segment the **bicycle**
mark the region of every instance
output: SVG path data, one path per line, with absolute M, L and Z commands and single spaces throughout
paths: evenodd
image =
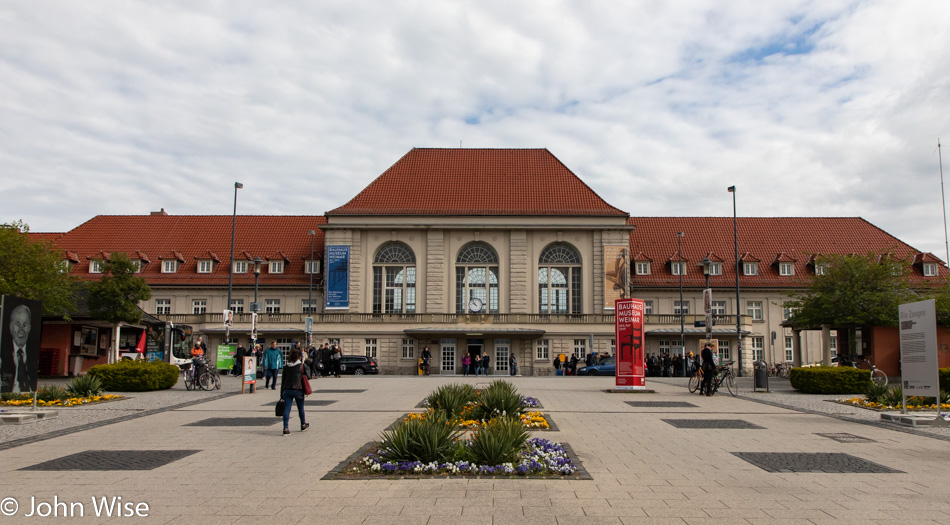
M 888 383 L 888 377 L 883 371 L 879 369 L 868 359 L 864 359 L 858 363 L 852 363 L 852 367 L 864 370 L 869 370 L 871 375 L 871 381 L 876 385 L 880 387 L 886 386 Z
M 220 380 L 215 371 L 207 366 L 205 361 L 199 358 L 196 363 L 203 369 L 196 373 L 196 368 L 195 363 L 185 363 L 180 366 L 184 384 L 188 391 L 199 389 L 207 391 L 214 389 L 220 389 Z
M 731 368 L 733 362 L 731 361 L 723 365 L 718 366 L 716 376 L 712 382 L 713 393 L 717 392 L 720 386 L 725 383 L 727 389 L 731 395 L 738 396 L 738 390 L 736 380 Z M 703 376 L 702 368 L 699 368 L 690 379 L 688 386 L 690 393 L 694 393 L 701 387 Z

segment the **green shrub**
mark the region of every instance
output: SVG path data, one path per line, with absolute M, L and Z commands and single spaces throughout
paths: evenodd
M 481 391 L 476 400 L 476 404 L 470 418 L 478 420 L 489 420 L 499 417 L 517 417 L 524 413 L 525 409 L 522 402 L 521 396 L 513 385 L 505 381 L 495 381 Z
M 47 385 L 37 390 L 37 399 L 45 402 L 55 401 L 65 399 L 68 397 L 67 391 L 63 388 L 57 386 Z
M 116 363 L 95 366 L 89 369 L 88 374 L 99 379 L 104 390 L 122 392 L 133 392 L 170 389 L 177 381 L 179 376 L 179 368 L 173 365 L 158 361 L 124 360 Z
M 791 386 L 802 393 L 815 394 L 862 394 L 866 392 L 870 382 L 870 371 L 847 367 L 796 367 L 791 370 L 790 377 Z
M 423 419 L 410 419 L 402 421 L 391 430 L 383 432 L 380 437 L 379 456 L 386 460 L 395 462 L 408 461 L 419 461 L 424 463 L 445 461 L 456 453 L 459 434 L 456 428 L 448 422 L 441 412 L 436 412 Z
M 19 401 L 23 400 L 32 399 L 32 395 L 28 393 L 22 393 L 6 392 L 4 393 L 0 393 L 0 401 Z
M 99 395 L 103 392 L 102 382 L 98 377 L 88 374 L 80 376 L 77 376 L 67 384 L 66 389 L 70 396 L 75 397 L 90 397 Z
M 895 387 L 888 390 L 885 395 L 882 396 L 880 403 L 887 406 L 902 406 L 903 402 L 903 397 L 902 386 L 896 385 Z
M 521 453 L 526 447 L 529 433 L 518 417 L 503 417 L 491 420 L 486 426 L 481 428 L 474 433 L 469 446 L 465 449 L 466 459 L 473 463 L 480 465 L 496 465 L 504 463 L 515 463 Z
M 426 399 L 428 405 L 433 411 L 440 412 L 447 419 L 452 420 L 458 418 L 466 404 L 475 400 L 477 394 L 473 386 L 468 384 L 460 384 L 454 383 L 441 386 L 430 394 Z

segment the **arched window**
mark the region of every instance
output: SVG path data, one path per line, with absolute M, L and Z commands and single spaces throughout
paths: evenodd
M 373 313 L 415 313 L 416 305 L 416 271 L 414 254 L 408 246 L 399 242 L 390 242 L 380 247 L 374 259 L 373 272 Z
M 494 249 L 485 243 L 475 242 L 463 247 L 459 253 L 456 266 L 456 313 L 499 313 L 499 277 L 498 256 Z
M 543 314 L 582 314 L 581 271 L 581 260 L 576 250 L 570 244 L 556 243 L 545 248 L 542 252 L 539 259 L 538 289 L 539 293 L 539 312 Z

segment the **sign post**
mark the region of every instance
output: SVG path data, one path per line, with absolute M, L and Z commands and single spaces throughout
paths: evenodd
M 902 412 L 906 414 L 906 400 L 908 396 L 937 397 L 937 417 L 933 424 L 935 426 L 946 426 L 941 413 L 937 348 L 935 301 L 931 299 L 899 305 L 899 323 L 903 407 Z
M 617 390 L 645 390 L 644 341 L 643 325 L 644 321 L 644 301 L 637 299 L 617 299 L 615 303 L 615 335 L 617 346 L 615 384 Z
M 242 383 L 242 394 L 245 393 L 245 385 L 249 385 L 249 393 L 256 393 L 256 356 L 246 356 L 244 359 L 244 363 Z

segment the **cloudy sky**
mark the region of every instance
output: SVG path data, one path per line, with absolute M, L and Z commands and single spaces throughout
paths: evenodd
M 243 182 L 237 211 L 248 214 L 321 214 L 344 203 L 413 147 L 546 147 L 613 205 L 636 215 L 732 216 L 732 201 L 727 186 L 736 184 L 739 216 L 860 216 L 914 246 L 946 258 L 936 140 L 950 141 L 950 2 L 933 0 L 855 1 L 550 1 L 394 2 L 84 1 L 0 2 L 0 223 L 23 219 L 36 231 L 66 231 L 97 214 L 144 214 L 162 208 L 173 214 L 231 214 L 234 181 Z

